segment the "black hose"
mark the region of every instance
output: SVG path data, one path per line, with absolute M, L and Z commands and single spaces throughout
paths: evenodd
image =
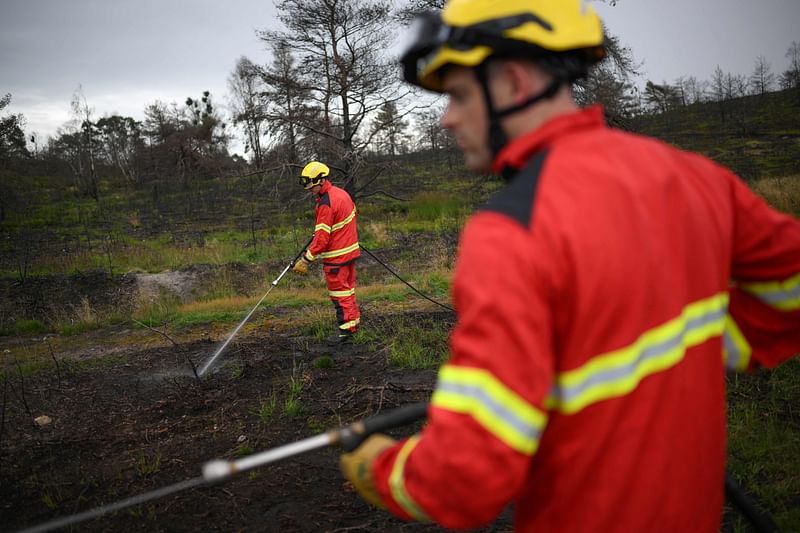
M 376 261 L 402 282 L 423 298 L 451 312 L 455 312 L 455 309 L 432 299 L 418 290 L 400 276 L 362 244 L 359 246 L 365 251 Z
M 725 477 L 725 492 L 728 499 L 750 522 L 758 533 L 777 533 L 778 529 L 771 516 L 767 513 L 763 511 L 757 506 L 752 498 L 734 479 L 727 471 Z

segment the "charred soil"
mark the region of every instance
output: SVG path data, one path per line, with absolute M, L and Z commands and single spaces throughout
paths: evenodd
M 302 439 L 402 405 L 429 400 L 436 371 L 400 369 L 389 364 L 386 351 L 372 343 L 330 348 L 294 331 L 268 331 L 261 329 L 236 340 L 207 374 L 198 380 L 192 370 L 209 358 L 218 344 L 207 339 L 155 347 L 133 347 L 103 358 L 55 358 L 51 367 L 28 376 L 10 374 L 4 382 L 0 466 L 0 520 L 4 530 L 18 530 L 201 475 L 202 464 L 216 458 L 231 460 Z M 366 505 L 338 472 L 338 449 L 328 448 L 301 455 L 246 472 L 224 483 L 187 490 L 80 524 L 81 531 L 308 531 L 439 531 L 434 525 L 405 523 Z M 507 513 L 485 531 L 510 531 L 510 519 Z M 410 435 L 421 423 L 391 432 L 396 437 Z M 428 318 L 452 322 L 452 314 L 430 312 Z M 373 326 L 394 319 L 390 316 L 374 316 Z M 40 427 L 34 420 L 43 414 L 52 421 Z

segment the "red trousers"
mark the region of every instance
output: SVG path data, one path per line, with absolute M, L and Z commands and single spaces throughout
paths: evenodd
M 355 294 L 356 274 L 354 260 L 345 265 L 323 265 L 329 295 L 336 310 L 336 316 L 339 329 L 355 332 L 360 321 L 360 311 Z

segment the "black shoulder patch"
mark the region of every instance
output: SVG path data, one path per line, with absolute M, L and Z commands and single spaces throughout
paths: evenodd
M 329 196 L 328 192 L 325 192 L 320 198 L 318 206 L 326 205 L 329 206 L 331 205 Z
M 542 151 L 535 155 L 526 166 L 516 172 L 505 187 L 493 196 L 480 210 L 497 212 L 505 215 L 515 220 L 525 227 L 529 226 L 532 217 L 534 202 L 540 174 L 548 151 Z

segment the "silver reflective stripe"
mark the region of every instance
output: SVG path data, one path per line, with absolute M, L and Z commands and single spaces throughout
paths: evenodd
M 763 291 L 747 291 L 766 303 L 774 307 L 781 308 L 791 308 L 796 307 L 795 301 L 800 300 L 800 284 L 790 289 L 786 290 L 779 289 Z
M 699 330 L 706 326 L 722 321 L 728 310 L 724 307 L 705 315 L 687 320 L 683 329 L 672 337 L 664 341 L 644 347 L 634 360 L 621 366 L 601 370 L 593 373 L 581 382 L 569 387 L 555 383 L 551 390 L 551 396 L 555 397 L 559 402 L 568 403 L 574 400 L 591 388 L 612 383 L 623 381 L 636 375 L 637 369 L 649 361 L 661 357 L 674 349 L 683 345 L 686 336 L 694 330 Z
M 483 389 L 479 386 L 475 385 L 468 385 L 440 380 L 437 386 L 437 390 L 457 395 L 464 398 L 470 398 L 486 408 L 498 418 L 504 421 L 516 430 L 520 435 L 538 441 L 543 429 L 527 423 L 521 419 L 512 411 L 507 409 L 496 401 Z
M 739 370 L 739 365 L 742 359 L 743 355 L 736 344 L 732 336 L 731 332 L 726 329 L 723 334 L 723 342 L 725 353 L 724 365 L 731 370 Z

